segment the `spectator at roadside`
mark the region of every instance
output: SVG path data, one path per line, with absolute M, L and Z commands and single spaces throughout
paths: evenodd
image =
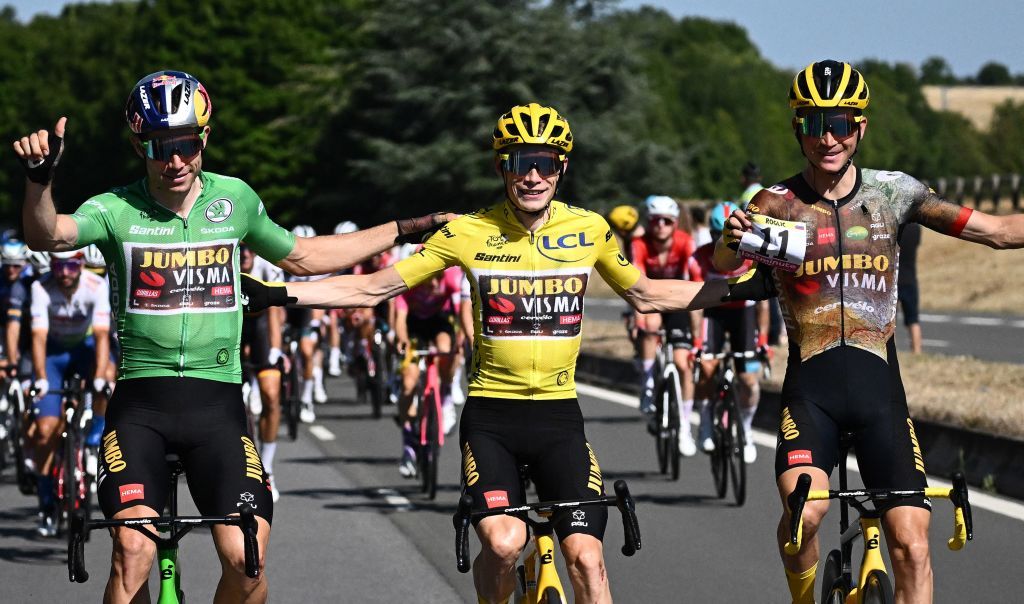
M 738 200 L 741 209 L 745 211 L 747 206 L 756 193 L 764 188 L 761 184 L 761 178 L 760 169 L 757 164 L 748 161 L 741 170 L 741 182 L 744 189 Z
M 915 354 L 922 353 L 922 333 L 919 321 L 919 293 L 916 270 L 917 250 L 921 240 L 921 226 L 916 223 L 908 223 L 903 226 L 898 238 L 899 246 L 897 287 L 898 291 L 898 302 L 903 314 L 904 324 L 908 330 L 911 352 Z
M 712 242 L 711 232 L 708 227 L 707 216 L 707 209 L 705 205 L 701 203 L 696 203 L 689 206 L 689 212 L 693 229 L 692 230 L 692 235 L 697 248 Z

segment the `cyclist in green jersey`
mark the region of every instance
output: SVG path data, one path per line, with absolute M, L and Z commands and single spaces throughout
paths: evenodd
M 112 306 L 116 314 L 121 352 L 119 382 L 109 405 L 102 442 L 98 497 L 105 514 L 117 518 L 157 516 L 166 501 L 168 478 L 165 454 L 176 453 L 184 464 L 191 493 L 202 515 L 232 514 L 243 504 L 252 505 L 258 518 L 261 559 L 265 555 L 273 509 L 262 461 L 247 433 L 241 398 L 240 343 L 241 310 L 238 292 L 239 243 L 244 240 L 253 250 L 295 275 L 334 273 L 392 246 L 400 236 L 422 231 L 448 218 L 444 214 L 399 221 L 355 233 L 298 240 L 271 220 L 257 194 L 242 180 L 203 171 L 203 151 L 209 140 L 212 108 L 208 92 L 195 77 L 180 71 L 160 71 L 144 77 L 131 90 L 125 112 L 134 151 L 145 161 L 146 178 L 91 198 L 72 215 L 57 214 L 49 185 L 62 151 L 67 119 L 60 117 L 52 134 L 43 129 L 15 141 L 14 149 L 28 176 L 23 215 L 27 242 L 36 250 L 65 251 L 96 243 L 110 267 Z M 110 602 L 149 601 L 147 582 L 156 545 L 132 529 L 115 530 L 112 568 L 104 600 Z M 215 601 L 265 602 L 268 587 L 262 573 L 255 580 L 244 576 L 242 533 L 236 527 L 216 526 L 212 532 L 223 570 Z
M 500 117 L 491 142 L 496 152 L 495 169 L 504 181 L 506 200 L 454 220 L 429 239 L 422 250 L 393 266 L 369 275 L 339 276 L 309 283 L 265 284 L 244 280 L 251 305 L 285 304 L 290 296 L 300 305 L 319 307 L 370 307 L 410 289 L 453 266 L 460 266 L 469 277 L 474 309 L 474 341 L 469 394 L 460 425 L 460 445 L 463 455 L 463 482 L 477 509 L 522 504 L 517 464 L 527 463 L 541 500 L 575 500 L 603 494 L 603 482 L 596 454 L 586 439 L 575 389 L 575 364 L 580 346 L 584 296 L 594 268 L 621 296 L 643 313 L 703 308 L 742 294 L 743 285 L 717 281 L 704 284 L 673 279 L 649 280 L 625 259 L 606 220 L 601 215 L 553 199 L 566 172 L 573 139 L 568 123 L 556 110 L 533 103 L 515 107 Z M 555 526 L 578 602 L 611 602 L 601 543 L 607 518 L 605 508 L 578 509 Z M 499 516 L 483 519 L 476 528 L 483 547 L 473 566 L 474 581 L 481 601 L 504 602 L 513 591 L 514 564 L 526 540 L 526 523 L 515 517 Z
M 926 486 L 924 462 L 908 411 L 893 339 L 897 303 L 898 235 L 906 223 L 918 223 L 938 232 L 999 249 L 1024 247 L 1024 215 L 992 216 L 944 201 L 921 182 L 902 172 L 861 169 L 852 160 L 867 129 L 868 86 L 862 75 L 845 62 L 823 61 L 809 65 L 795 76 L 789 94 L 794 134 L 807 161 L 803 171 L 757 194 L 744 211 L 735 211 L 726 224 L 726 233 L 733 241 L 752 229 L 750 215 L 803 223 L 807 242 L 805 256 L 794 272 L 774 269 L 774 280 L 789 330 L 790 352 L 784 384 L 775 468 L 778 490 L 784 502 L 803 472 L 812 476 L 811 489 L 828 489 L 828 477 L 837 461 L 841 434 L 852 432 L 859 468 L 867 488 L 917 489 Z M 882 517 L 895 576 L 896 600 L 902 604 L 932 602 L 932 578 L 928 542 L 930 503 L 924 498 L 907 498 L 891 504 Z M 829 503 L 811 501 L 804 510 L 803 547 L 796 555 L 783 554 L 784 568 L 794 603 L 812 603 L 818 552 L 816 532 Z M 719 269 L 732 270 L 742 262 L 726 241 L 718 241 L 714 262 Z M 778 533 L 780 551 L 789 534 L 788 510 L 783 512 Z

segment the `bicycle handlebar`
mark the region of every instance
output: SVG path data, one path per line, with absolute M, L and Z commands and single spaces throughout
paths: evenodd
M 144 529 L 145 526 L 168 527 L 175 524 L 183 524 L 188 526 L 185 532 L 194 526 L 218 524 L 239 526 L 243 534 L 245 573 L 249 578 L 257 578 L 260 572 L 259 563 L 258 524 L 251 504 L 239 506 L 239 516 L 211 517 L 154 517 L 91 521 L 82 511 L 76 511 L 71 518 L 68 537 L 68 559 L 67 564 L 70 582 L 83 583 L 89 580 L 89 574 L 85 567 L 84 541 L 89 531 L 102 528 L 121 527 L 133 528 L 158 543 L 164 542 L 158 535 Z M 179 532 L 179 537 L 185 534 Z
M 639 524 L 635 514 L 635 503 L 624 480 L 617 480 L 613 486 L 616 495 L 584 500 L 547 502 L 472 512 L 472 497 L 465 493 L 460 499 L 456 512 L 453 516 L 453 525 L 456 531 L 455 547 L 457 569 L 462 573 L 468 572 L 471 566 L 469 559 L 470 551 L 468 535 L 471 519 L 499 515 L 508 515 L 517 516 L 532 511 L 540 513 L 550 513 L 560 509 L 575 508 L 585 505 L 599 505 L 614 506 L 618 508 L 622 517 L 625 542 L 621 551 L 626 556 L 631 556 L 641 549 L 641 540 Z
M 958 472 L 953 475 L 953 488 L 932 487 L 921 489 L 903 490 L 881 489 L 867 489 L 847 491 L 821 490 L 810 490 L 811 475 L 801 473 L 794 490 L 787 498 L 787 503 L 791 512 L 790 521 L 790 538 L 783 548 L 788 555 L 795 555 L 802 547 L 803 510 L 805 502 L 835 499 L 852 499 L 864 497 L 874 500 L 885 500 L 920 495 L 931 498 L 948 498 L 954 505 L 954 523 L 953 536 L 946 542 L 949 549 L 956 551 L 961 550 L 967 541 L 973 540 L 973 520 L 971 507 L 969 502 L 966 480 L 962 473 Z

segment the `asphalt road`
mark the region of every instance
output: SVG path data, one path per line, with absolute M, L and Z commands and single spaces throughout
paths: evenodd
M 1020 344 L 1024 334 L 1024 317 L 969 313 L 921 313 L 920 318 L 922 329 L 923 349 L 929 353 L 953 355 L 968 355 L 982 360 L 1015 363 L 1024 363 L 1024 353 Z M 618 321 L 627 304 L 619 299 L 588 298 L 586 302 L 586 313 L 589 318 L 600 320 Z M 907 334 L 901 313 L 897 318 L 896 340 L 898 349 L 909 350 Z
M 456 447 L 448 445 L 442 453 L 442 484 L 436 503 L 420 499 L 413 484 L 397 475 L 398 433 L 391 419 L 371 420 L 366 407 L 350 402 L 352 390 L 348 380 L 330 380 L 331 402 L 318 408 L 317 424 L 303 429 L 298 442 L 280 444 L 275 474 L 283 497 L 276 507 L 268 570 L 273 602 L 344 602 L 475 602 L 471 578 L 455 571 L 450 517 L 458 494 L 459 460 Z M 637 501 L 644 548 L 632 559 L 619 555 L 623 531 L 612 515 L 606 539 L 607 565 L 617 601 L 722 602 L 786 602 L 788 598 L 774 539 L 780 506 L 774 490 L 770 448 L 759 446 L 759 460 L 749 468 L 749 501 L 741 509 L 714 497 L 706 456 L 685 460 L 681 479 L 674 483 L 655 473 L 654 447 L 627 396 L 600 392 L 581 397 L 589 438 L 596 448 L 607 484 L 619 478 L 627 480 Z M 937 601 L 1003 602 L 1024 590 L 1024 578 L 1019 571 L 1019 548 L 1024 536 L 1024 505 L 994 499 L 1002 514 L 984 509 L 978 496 L 974 514 L 976 539 L 960 552 L 950 552 L 944 545 L 952 524 L 949 503 L 937 502 L 932 537 Z M 63 542 L 33 537 L 33 501 L 18 494 L 8 477 L 0 487 L 0 575 L 3 579 L 5 602 L 99 601 L 110 545 L 106 535 L 96 533 L 86 549 L 93 578 L 83 586 L 67 583 Z M 200 532 L 183 540 L 182 560 L 184 584 L 190 601 L 210 601 L 219 569 L 208 533 Z M 835 509 L 827 519 L 823 551 L 834 546 L 838 514 Z M 764 435 L 758 439 L 770 446 L 773 437 Z

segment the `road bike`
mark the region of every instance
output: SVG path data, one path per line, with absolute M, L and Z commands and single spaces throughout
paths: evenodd
M 420 370 L 420 378 L 410 408 L 416 408 L 416 417 L 412 419 L 413 423 L 417 473 L 416 477 L 420 480 L 421 491 L 430 500 L 435 499 L 438 481 L 439 456 L 445 440 L 442 418 L 442 386 L 437 359 L 442 356 L 450 356 L 454 354 L 440 352 L 433 348 L 417 349 L 411 347 L 406 353 L 406 362 L 418 362 Z
M 92 393 L 85 389 L 83 378 L 77 373 L 64 379 L 62 389 L 48 391 L 48 394 L 61 394 L 64 418 L 59 441 L 55 450 L 50 472 L 56 509 L 45 513 L 52 513 L 58 534 L 63 533 L 74 514 L 81 511 L 88 513 L 91 503 L 92 482 L 95 478 L 96 451 L 85 444 L 88 426 L 92 418 Z M 33 400 L 40 393 L 33 387 L 29 393 Z
M 791 514 L 791 535 L 784 547 L 787 554 L 794 555 L 801 549 L 803 522 L 802 514 L 805 502 L 838 499 L 840 503 L 840 547 L 829 552 L 826 558 L 822 578 L 820 601 L 824 604 L 890 604 L 894 602 L 893 588 L 881 552 L 881 514 L 879 504 L 903 498 L 918 496 L 949 499 L 954 505 L 954 533 L 947 543 L 949 549 L 956 551 L 962 549 L 966 542 L 973 539 L 973 522 L 966 481 L 962 473 L 954 473 L 951 488 L 930 487 L 910 490 L 878 489 L 847 490 L 846 460 L 852 436 L 845 434 L 841 441 L 841 454 L 839 458 L 839 490 L 810 490 L 811 476 L 801 473 L 794 491 L 786 498 Z M 862 537 L 863 555 L 855 578 L 852 567 L 852 549 L 858 536 Z M 849 507 L 854 507 L 859 514 L 855 524 L 850 522 Z M 873 504 L 870 508 L 866 505 L 869 500 Z
M 724 498 L 731 483 L 736 506 L 743 506 L 746 498 L 746 467 L 743 450 L 748 438 L 741 419 L 736 393 L 736 363 L 757 359 L 761 360 L 766 374 L 770 374 L 770 369 L 764 356 L 754 351 L 699 354 L 694 370 L 695 381 L 699 379 L 700 361 L 718 360 L 715 372 L 711 379 L 711 396 L 708 404 L 712 406 L 711 416 L 713 423 L 711 432 L 714 448 L 710 455 L 711 469 L 717 498 Z
M 682 425 L 680 403 L 682 399 L 682 387 L 679 371 L 674 361 L 675 347 L 667 337 L 665 330 L 658 330 L 655 334 L 660 338 L 661 343 L 656 352 L 654 373 L 655 379 L 653 400 L 655 407 L 653 415 L 649 419 L 648 428 L 655 438 L 658 467 L 661 474 L 669 474 L 672 480 L 678 480 L 680 473 L 680 463 L 681 455 L 679 444 L 681 431 L 690 429 L 689 425 Z
M 181 569 L 179 565 L 178 550 L 180 540 L 197 526 L 207 526 L 216 524 L 239 526 L 244 536 L 244 560 L 246 577 L 255 578 L 259 576 L 259 547 L 257 539 L 258 526 L 253 507 L 247 503 L 239 505 L 239 516 L 178 516 L 177 485 L 178 478 L 184 471 L 178 455 L 170 454 L 166 457 L 170 474 L 170 487 L 167 505 L 167 516 L 105 520 L 90 520 L 87 510 L 78 511 L 72 516 L 68 538 L 68 554 L 67 565 L 70 582 L 85 583 L 90 577 L 86 569 L 84 545 L 90 531 L 104 528 L 127 527 L 138 531 L 156 543 L 160 574 L 159 604 L 182 604 L 185 599 L 181 586 Z M 162 537 L 147 528 L 152 527 L 161 532 L 169 532 L 169 537 Z
M 301 380 L 303 373 L 303 364 L 302 355 L 299 349 L 299 339 L 295 337 L 295 331 L 290 325 L 286 325 L 283 333 L 282 356 L 277 362 L 277 366 L 281 374 L 279 399 L 281 407 L 281 417 L 286 426 L 289 439 L 294 442 L 297 438 L 301 407 Z
M 29 418 L 23 388 L 10 368 L 2 371 L 2 386 L 0 386 L 0 472 L 13 465 L 15 479 L 20 492 L 25 495 L 35 494 L 35 479 L 26 464 L 26 430 Z
M 363 403 L 369 402 L 371 406 L 373 419 L 379 419 L 382 415 L 382 407 L 388 398 L 389 376 L 389 365 L 390 348 L 385 338 L 385 334 L 379 327 L 373 330 L 372 338 L 358 343 L 354 348 L 352 361 L 348 371 L 356 383 L 357 399 Z
M 542 502 L 519 506 L 472 511 L 473 500 L 469 494 L 463 494 L 453 519 L 453 525 L 456 531 L 455 549 L 457 569 L 463 574 L 470 570 L 469 528 L 473 520 L 498 515 L 514 516 L 525 521 L 533 538 L 528 548 L 524 550 L 523 562 L 516 568 L 516 588 L 511 602 L 515 604 L 565 604 L 567 600 L 555 564 L 556 549 L 554 539 L 554 525 L 567 514 L 581 514 L 581 507 L 600 505 L 617 508 L 621 514 L 625 542 L 621 550 L 625 556 L 631 556 L 641 549 L 641 540 L 639 527 L 635 512 L 635 504 L 624 480 L 617 480 L 613 486 L 615 495 L 572 501 Z M 527 473 L 525 466 L 520 466 L 520 475 L 524 480 Z M 542 519 L 536 520 L 528 516 L 532 512 Z

